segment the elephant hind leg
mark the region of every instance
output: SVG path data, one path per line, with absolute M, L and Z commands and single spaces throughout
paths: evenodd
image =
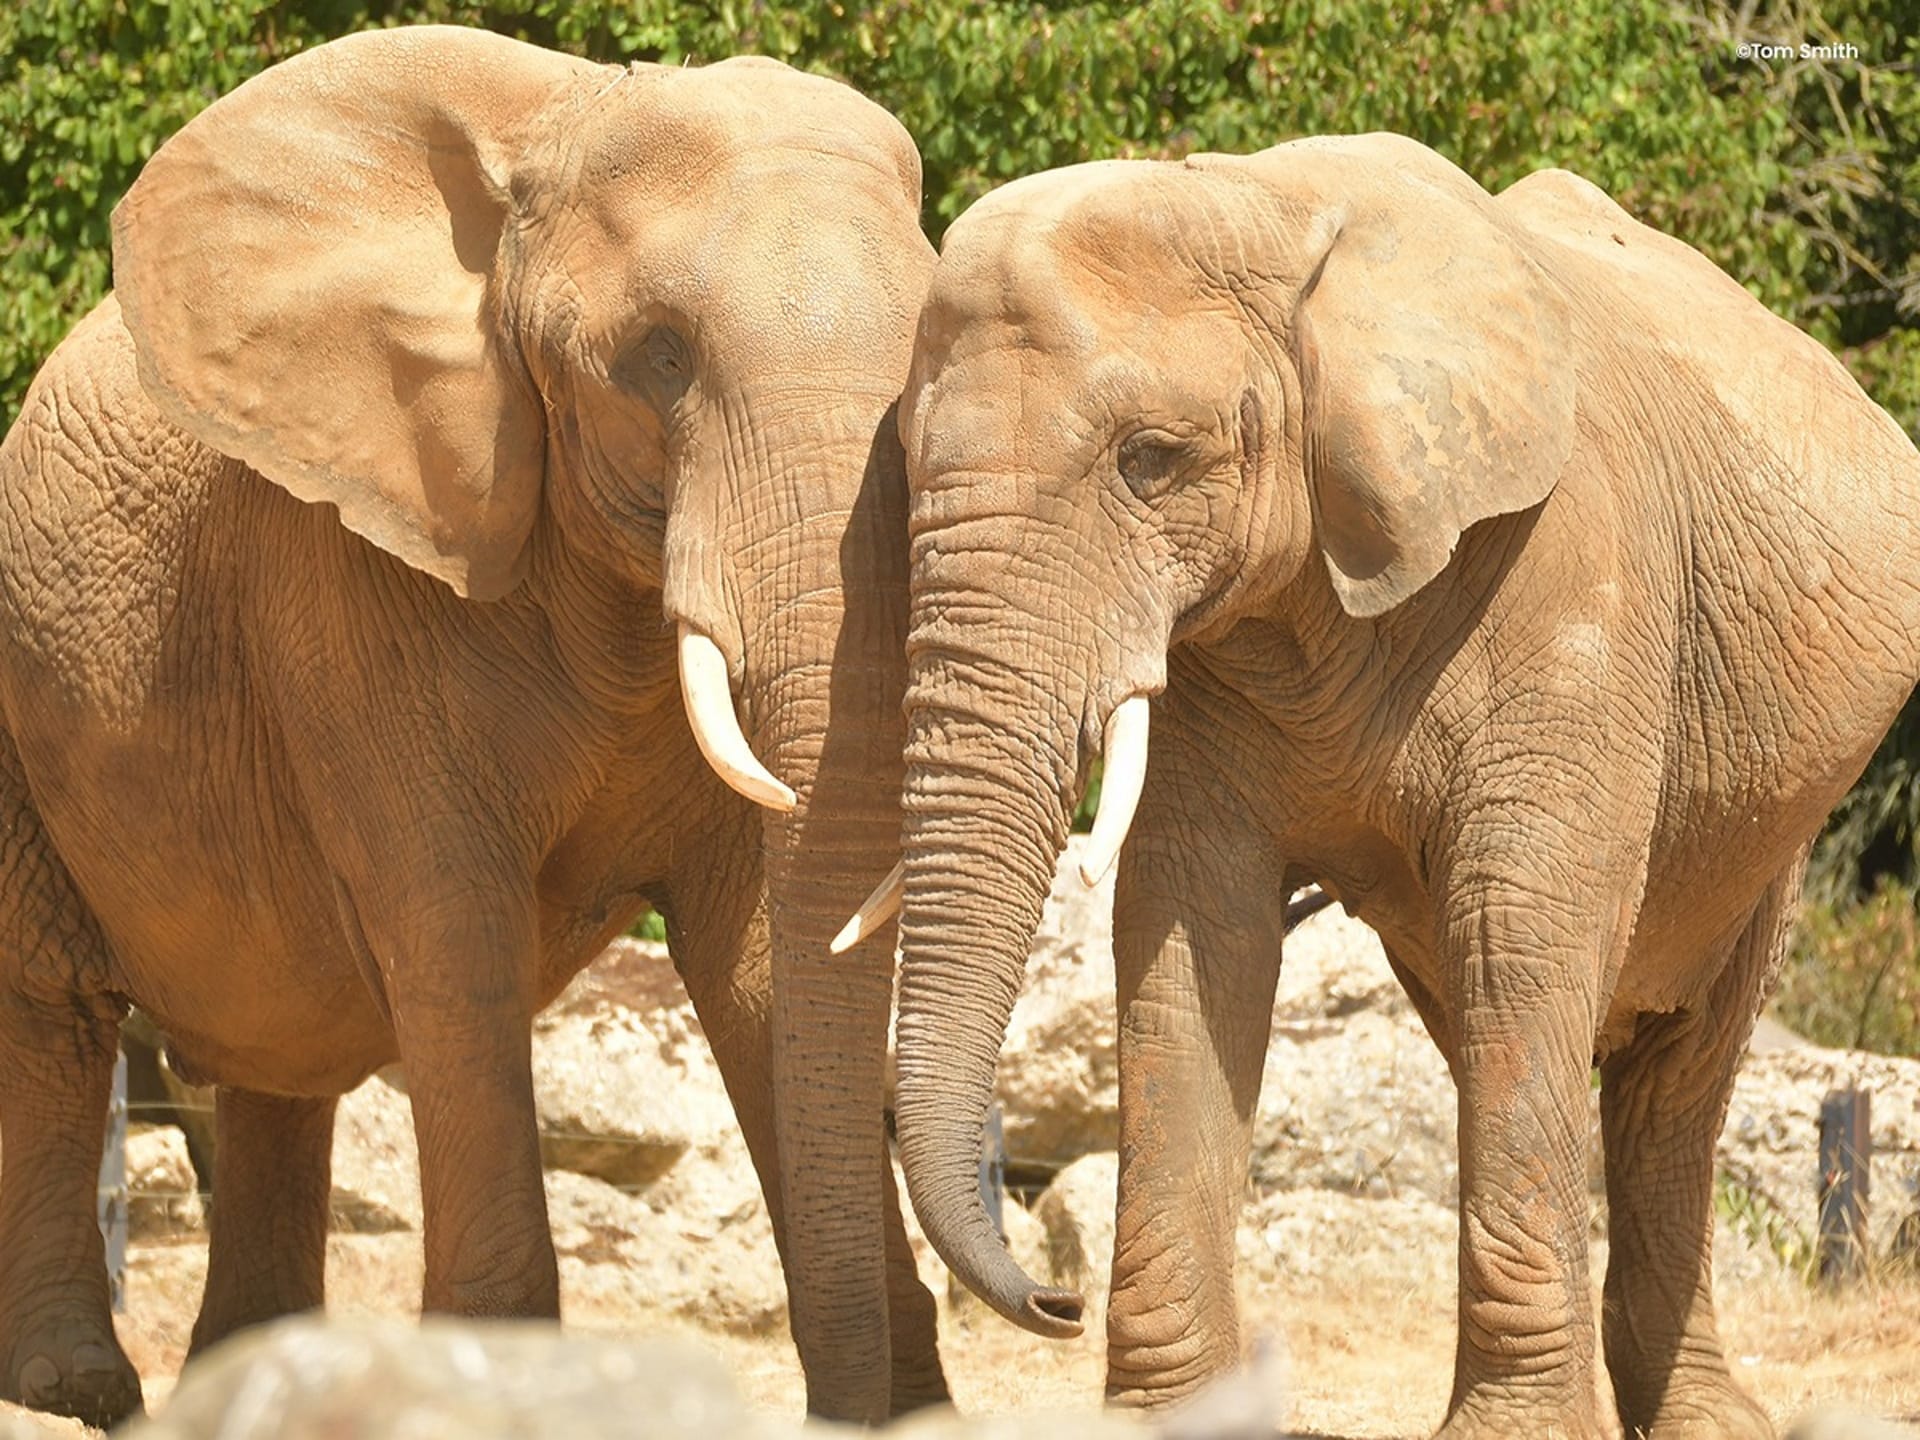
M 0 734 L 0 1147 L 0 1397 L 104 1427 L 142 1410 L 140 1384 L 114 1333 L 96 1196 L 122 1004 L 106 990 L 108 948 L 33 811 L 11 740 Z
M 1708 1001 L 1699 1009 L 1644 1018 L 1629 1044 L 1603 1062 L 1601 1103 L 1611 1239 L 1602 1321 L 1604 1351 L 1624 1432 L 1666 1440 L 1693 1436 L 1769 1440 L 1775 1432 L 1762 1411 L 1732 1380 L 1718 1336 L 1711 1284 L 1715 1144 L 1755 1017 L 1755 999 L 1776 975 L 1799 892 L 1803 866 L 1797 863 L 1774 881 L 1729 949 Z
M 193 1330 L 190 1355 L 197 1355 L 239 1329 L 324 1304 L 324 1272 L 330 1200 L 330 1156 L 336 1099 L 281 1097 L 222 1087 L 215 1102 L 218 1168 L 210 1217 L 209 1264 L 203 1302 Z

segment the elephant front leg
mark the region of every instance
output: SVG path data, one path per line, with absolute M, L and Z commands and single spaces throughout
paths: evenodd
M 324 1305 L 324 1276 L 330 1204 L 330 1155 L 336 1099 L 281 1097 L 224 1087 L 217 1093 L 215 1202 L 209 1215 L 209 1262 L 203 1302 L 191 1336 L 190 1355 L 198 1354 L 242 1328 Z
M 1762 1410 L 1734 1383 L 1721 1348 L 1712 1295 L 1713 1180 L 1716 1142 L 1755 1015 L 1755 996 L 1765 992 L 1786 944 L 1803 871 L 1798 864 L 1773 882 L 1744 929 L 1721 958 L 1718 978 L 1700 1009 L 1642 1018 L 1630 1042 L 1603 1062 L 1601 1101 L 1611 1241 L 1602 1318 L 1603 1344 L 1619 1413 L 1627 1434 L 1669 1439 L 1771 1440 L 1775 1431 Z
M 1445 1440 L 1525 1434 L 1579 1440 L 1608 1434 L 1598 1404 L 1587 1249 L 1588 1205 L 1585 1182 L 1590 1072 L 1598 992 L 1631 928 L 1632 907 L 1616 898 L 1639 893 L 1637 885 L 1618 875 L 1588 874 L 1553 854 L 1553 820 L 1518 827 L 1537 841 L 1530 874 L 1515 866 L 1463 876 L 1482 847 L 1471 837 L 1456 849 L 1455 876 L 1445 913 L 1442 956 L 1453 1015 L 1451 1065 L 1457 1082 L 1461 1176 L 1457 1366 Z M 1593 808 L 1567 805 L 1558 814 L 1593 814 Z M 1500 820 L 1502 834 L 1516 834 L 1509 814 Z
M 1252 1121 L 1260 1087 L 1284 932 L 1284 867 L 1258 817 L 1248 812 L 1203 745 L 1191 740 L 1175 700 L 1155 705 L 1147 787 L 1119 868 L 1113 935 L 1119 1003 L 1120 1167 L 1112 1280 L 1107 1310 L 1109 1400 L 1148 1408 L 1183 1399 L 1241 1360 L 1234 1272 L 1237 1222 L 1245 1194 Z
M 75 1000 L 55 1007 L 12 993 L 0 998 L 0 1260 L 0 1397 L 106 1428 L 141 1410 L 141 1384 L 117 1340 L 112 1324 L 104 1248 L 96 1212 L 98 1179 L 110 1096 L 119 1017 L 104 1004 Z
M 467 1316 L 558 1318 L 558 1273 L 546 1208 L 531 1071 L 531 1018 L 536 931 L 533 900 L 524 880 L 476 881 L 454 887 L 449 898 L 385 910 L 386 921 L 366 926 L 371 951 L 382 958 L 401 1061 L 405 1066 L 420 1159 L 425 1261 L 423 1310 Z M 439 860 L 438 875 L 455 876 L 460 870 L 450 854 Z M 384 910 L 356 903 L 362 917 Z
M 98 925 L 77 892 L 34 811 L 12 739 L 0 731 L 0 1001 L 0 1290 L 0 1397 L 107 1427 L 142 1409 L 141 1383 L 115 1336 L 96 1195 L 123 1004 L 104 993 L 111 957 Z

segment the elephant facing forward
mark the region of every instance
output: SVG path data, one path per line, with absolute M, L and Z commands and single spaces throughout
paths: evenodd
M 1103 745 L 1107 770 L 1087 868 L 1119 862 L 1115 933 L 1120 1009 L 1121 1189 L 1108 1318 L 1109 1395 L 1141 1404 L 1186 1394 L 1237 1357 L 1232 1242 L 1278 964 L 1287 876 L 1315 875 L 1375 928 L 1458 1082 L 1461 1159 L 1458 1351 L 1446 1436 L 1599 1435 L 1583 1165 L 1589 1069 L 1599 1063 L 1612 1239 L 1600 1336 L 1627 1434 L 1765 1437 L 1769 1422 L 1730 1379 L 1716 1333 L 1709 1272 L 1713 1152 L 1738 1058 L 1778 963 L 1807 845 L 1920 676 L 1920 455 L 1830 356 L 1687 247 L 1640 225 L 1584 180 L 1543 171 L 1495 198 L 1422 145 L 1379 135 L 1299 141 L 1252 156 L 1088 165 L 1019 180 L 980 202 L 948 231 L 902 404 L 912 542 L 904 881 L 862 911 L 877 916 L 903 891 L 897 1117 L 913 1204 L 947 1263 L 1006 1315 L 1044 1334 L 1077 1329 L 1080 1297 L 1035 1286 L 1001 1248 L 977 1201 L 972 1168 L 997 1052 L 1074 796 Z
M 828 936 L 897 850 L 905 582 L 904 476 L 893 416 L 933 255 L 918 227 L 919 158 L 899 124 L 847 88 L 756 59 L 697 69 L 601 66 L 479 32 L 431 27 L 354 35 L 271 68 L 207 110 L 158 151 L 115 214 L 116 293 L 79 326 L 42 370 L 0 455 L 0 1289 L 0 1395 L 106 1423 L 138 1408 L 140 1389 L 111 1328 L 92 1192 L 118 1020 L 131 1000 L 165 1026 L 181 1071 L 218 1085 L 219 1191 L 197 1350 L 244 1324 L 321 1301 L 334 1098 L 389 1061 L 405 1062 L 421 1149 L 428 1308 L 477 1315 L 557 1313 L 529 1069 L 529 1017 L 649 903 L 657 906 L 746 1132 L 788 1268 L 792 1322 L 815 1409 L 867 1421 L 946 1393 L 886 1163 L 881 1090 L 892 946 L 827 964 Z

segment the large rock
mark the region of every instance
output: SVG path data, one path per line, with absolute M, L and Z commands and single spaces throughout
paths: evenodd
M 8 1402 L 0 1401 L 0 1440 L 90 1440 L 100 1434 L 79 1421 L 32 1411 Z
M 1323 1189 L 1370 1197 L 1415 1196 L 1446 1202 L 1458 1195 L 1457 1094 L 1447 1066 L 1417 1018 L 1409 1011 L 1360 1010 L 1337 1018 L 1276 1021 L 1265 1062 L 1251 1154 L 1252 1181 L 1261 1189 Z
M 128 1192 L 128 1233 L 132 1239 L 151 1240 L 198 1232 L 205 1225 L 196 1174 L 189 1155 L 186 1137 L 172 1125 L 132 1129 L 126 1142 L 126 1173 Z
M 1287 938 L 1254 1142 L 1253 1178 L 1264 1188 L 1325 1186 L 1371 1196 L 1414 1193 L 1448 1200 L 1457 1190 L 1454 1089 L 1446 1068 L 1389 968 L 1374 932 L 1335 906 L 1308 920 Z M 1119 1139 L 1111 877 L 1089 892 L 1076 871 L 1084 837 L 1074 836 L 1064 854 L 1038 930 L 1025 983 L 1000 1057 L 997 1086 L 1009 1166 L 1017 1177 L 1042 1180 L 1088 1154 L 1115 1149 Z
M 998 1069 L 997 1087 L 1009 1165 L 1018 1173 L 1052 1174 L 1086 1154 L 1116 1147 L 1118 1134 L 1115 983 L 1111 932 L 1114 882 L 1111 874 L 1091 891 L 1078 878 L 1078 858 L 1086 837 L 1073 835 L 1062 858 L 1036 934 L 1024 988 L 1011 1018 Z
M 663 946 L 621 940 L 595 961 L 535 1023 L 534 1067 L 550 1213 L 571 1304 L 666 1312 L 725 1333 L 759 1336 L 785 1324 L 786 1300 L 783 1275 L 757 1174 L 702 1030 Z
M 662 1177 L 688 1152 L 737 1127 L 718 1069 L 663 946 L 624 939 L 615 943 L 534 1022 L 533 1066 L 543 1159 L 550 1168 L 569 1170 L 619 1186 L 644 1186 Z
M 192 1366 L 159 1416 L 133 1422 L 118 1433 L 132 1440 L 441 1440 L 789 1440 L 857 1440 L 861 1429 L 751 1412 L 720 1362 L 696 1344 L 675 1340 L 624 1341 L 564 1334 L 555 1326 L 530 1323 L 328 1322 L 302 1317 L 244 1334 Z M 1157 1430 L 1142 1419 L 1093 1413 L 963 1416 L 945 1408 L 915 1415 L 888 1431 L 906 1440 L 1055 1440 L 1063 1433 L 1098 1440 L 1167 1434 L 1168 1440 L 1187 1440 L 1199 1433 L 1221 1440 L 1234 1431 Z M 24 1429 L 19 1440 L 40 1440 L 40 1429 Z
M 1420 1195 L 1373 1199 L 1322 1190 L 1285 1190 L 1252 1196 L 1244 1207 L 1236 1237 L 1240 1272 L 1248 1284 L 1274 1287 L 1277 1294 L 1299 1293 L 1311 1282 L 1353 1288 L 1379 1280 L 1407 1289 L 1424 1282 L 1451 1289 L 1457 1251 L 1458 1222 L 1456 1209 Z
M 1048 1267 L 1046 1277 L 1052 1284 L 1073 1289 L 1097 1304 L 1103 1304 L 1110 1280 L 1114 1243 L 1118 1156 L 1110 1151 L 1083 1156 L 1064 1169 L 1038 1198 L 1032 1212 L 1046 1235 Z
M 678 1193 L 628 1192 L 570 1171 L 548 1171 L 546 1182 L 549 1211 L 568 1314 L 577 1318 L 663 1314 L 680 1317 L 708 1330 L 753 1337 L 777 1332 L 787 1318 L 784 1278 L 768 1217 L 743 1152 L 736 1164 L 706 1156 L 688 1159 L 675 1168 L 686 1184 Z
M 1870 1244 L 1876 1256 L 1891 1252 L 1899 1226 L 1920 1207 L 1920 1061 L 1805 1045 L 1751 1052 L 1741 1069 L 1719 1147 L 1720 1165 L 1752 1190 L 1756 1224 L 1783 1223 L 1809 1242 L 1817 1230 L 1819 1182 L 1819 1110 L 1828 1092 L 1851 1088 L 1870 1090 L 1870 1126 L 1873 1145 L 1869 1215 Z
M 330 1323 L 302 1318 L 243 1335 L 190 1368 L 159 1417 L 134 1423 L 120 1431 L 131 1440 L 340 1440 L 509 1440 L 628 1440 L 753 1440 L 791 1432 L 796 1428 L 747 1411 L 721 1365 L 695 1345 L 670 1341 L 627 1344 L 602 1339 L 563 1336 L 557 1326 L 529 1323 L 463 1324 L 451 1321 Z
M 401 1078 L 396 1069 L 391 1079 L 382 1074 L 371 1078 L 341 1100 L 336 1112 L 332 1161 L 332 1225 L 335 1230 L 350 1233 L 386 1233 L 399 1230 L 418 1230 L 423 1222 L 417 1148 L 409 1097 L 391 1081 Z
M 786 1316 L 784 1281 L 757 1175 L 699 1024 L 662 947 L 623 940 L 599 957 L 536 1022 L 532 1053 L 549 1213 L 570 1312 L 669 1314 L 724 1332 L 757 1336 L 780 1328 Z M 370 1080 L 343 1101 L 335 1130 L 334 1228 L 369 1231 L 421 1225 L 417 1149 L 403 1077 L 396 1071 Z

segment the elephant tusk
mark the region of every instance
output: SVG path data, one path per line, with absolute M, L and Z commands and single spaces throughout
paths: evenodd
M 830 953 L 840 955 L 872 934 L 882 924 L 900 909 L 904 895 L 905 858 L 895 866 L 830 943 Z
M 1114 864 L 1129 832 L 1144 785 L 1147 765 L 1150 703 L 1147 695 L 1133 694 L 1110 714 L 1104 734 L 1104 771 L 1099 805 L 1080 865 L 1081 878 L 1088 889 L 1097 886 Z
M 678 661 L 680 682 L 687 716 L 700 750 L 715 773 L 735 791 L 762 806 L 782 812 L 792 812 L 797 801 L 794 792 L 765 769 L 751 751 L 734 710 L 725 657 L 712 638 L 682 622 L 678 631 Z

